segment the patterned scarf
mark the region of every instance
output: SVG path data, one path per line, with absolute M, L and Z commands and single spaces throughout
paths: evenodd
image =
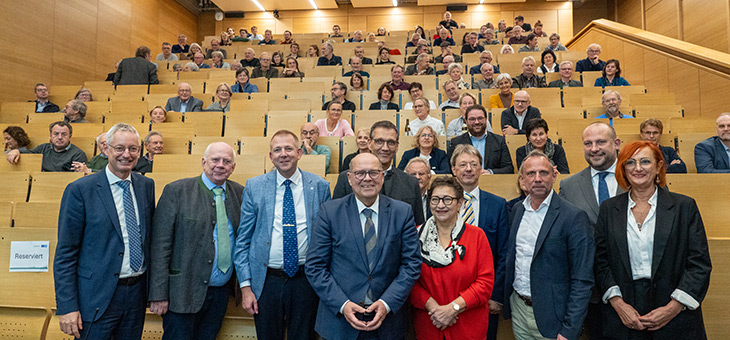
M 549 138 L 548 138 L 545 146 L 543 152 L 551 161 L 552 161 L 555 150 L 555 146 Z M 529 154 L 532 150 L 537 149 L 528 141 L 525 146 L 526 150 L 526 154 Z
M 462 261 L 465 253 L 465 247 L 458 242 L 463 234 L 465 224 L 460 216 L 457 220 L 456 224 L 451 233 L 451 243 L 445 250 L 441 245 L 439 239 L 438 232 L 434 217 L 432 215 L 419 230 L 419 238 L 421 245 L 421 254 L 423 262 L 430 267 L 435 268 L 445 267 L 452 264 L 457 254 Z

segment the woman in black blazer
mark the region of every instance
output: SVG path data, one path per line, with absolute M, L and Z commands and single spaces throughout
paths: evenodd
M 369 108 L 371 110 L 394 110 L 399 111 L 398 105 L 392 102 L 394 95 L 394 91 L 391 85 L 387 83 L 383 83 L 379 88 L 377 93 L 379 101 L 371 104 Z
M 423 126 L 418 130 L 413 143 L 414 148 L 404 152 L 399 163 L 398 168 L 404 170 L 410 159 L 421 156 L 430 156 L 428 160 L 431 168 L 432 173 L 439 174 L 446 174 L 450 173 L 450 169 L 448 159 L 446 152 L 438 148 L 439 144 L 437 135 L 431 126 Z
M 519 169 L 526 155 L 534 149 L 538 149 L 548 156 L 555 166 L 560 174 L 570 174 L 565 152 L 562 146 L 554 143 L 547 137 L 548 125 L 544 119 L 540 118 L 534 118 L 524 123 L 524 129 L 526 133 L 527 143 L 517 149 L 515 157 L 517 169 Z
M 625 146 L 619 154 L 615 174 L 618 184 L 628 192 L 606 200 L 601 204 L 595 231 L 596 243 L 595 263 L 596 283 L 603 300 L 602 313 L 604 335 L 616 339 L 707 339 L 700 306 L 709 286 L 711 267 L 706 234 L 696 202 L 692 198 L 666 190 L 665 168 L 661 150 L 649 141 L 636 141 Z

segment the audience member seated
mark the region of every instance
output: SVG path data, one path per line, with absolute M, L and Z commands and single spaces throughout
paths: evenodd
M 165 107 L 165 111 L 171 111 L 184 113 L 187 112 L 198 112 L 203 111 L 203 101 L 192 96 L 192 87 L 187 83 L 180 83 L 178 86 L 178 96 L 173 97 L 168 99 Z
M 240 28 L 239 31 L 239 38 L 243 38 L 248 39 L 249 34 L 247 30 L 244 28 Z
M 413 33 L 410 40 L 407 42 L 405 47 L 407 48 L 411 47 L 415 47 L 417 46 L 420 39 L 422 39 L 422 37 L 417 33 Z
M 259 45 L 275 45 L 276 43 L 277 42 L 273 39 L 272 32 L 272 31 L 268 29 L 265 30 L 265 31 L 263 40 L 260 40 L 258 44 Z
M 161 106 L 156 106 L 150 111 L 149 116 L 149 123 L 152 124 L 164 123 L 167 117 L 167 111 Z
M 481 71 L 482 79 L 474 82 L 472 86 L 473 89 L 488 89 L 497 88 L 497 84 L 494 78 L 494 66 L 488 63 L 486 63 L 481 65 Z
M 404 169 L 404 172 L 416 178 L 418 181 L 423 204 L 423 213 L 426 219 L 430 218 L 432 215 L 430 209 L 427 204 L 428 198 L 428 187 L 431 182 L 431 172 L 429 168 L 430 166 L 429 162 L 425 159 L 420 157 L 414 157 L 409 160 Z
M 391 66 L 391 76 L 392 80 L 388 84 L 395 90 L 409 90 L 410 84 L 404 81 L 404 70 L 403 66 L 397 65 Z
M 522 28 L 519 26 L 515 26 L 512 31 L 512 37 L 508 39 L 508 44 L 511 45 L 524 45 L 528 44 L 528 36 L 521 35 L 524 33 Z
M 64 109 L 64 122 L 71 123 L 90 123 L 85 118 L 87 111 L 87 106 L 83 101 L 74 99 L 69 101 L 66 105 Z
M 631 86 L 625 79 L 621 77 L 621 70 L 619 61 L 615 59 L 609 59 L 606 63 L 602 72 L 602 77 L 596 79 L 594 86 L 598 87 L 599 86 L 603 87 L 610 86 Z
M 204 52 L 201 46 L 197 43 L 194 43 L 190 45 L 190 47 L 189 51 L 186 56 L 186 59 L 192 60 L 195 54 L 198 53 L 204 53 Z
M 205 111 L 216 111 L 229 112 L 230 108 L 230 101 L 232 94 L 231 88 L 226 82 L 220 83 L 216 89 L 216 97 L 217 101 L 215 101 L 208 106 Z
M 363 38 L 363 34 L 361 30 L 356 30 L 351 38 L 346 39 L 345 42 L 350 43 L 356 42 L 360 43 L 361 42 L 365 42 Z
M 193 62 L 187 62 L 184 67 L 182 71 L 185 72 L 195 72 L 199 71 L 199 69 L 197 65 Z
M 377 93 L 379 101 L 370 104 L 369 110 L 394 110 L 399 111 L 398 104 L 392 102 L 394 95 L 394 91 L 392 86 L 387 83 L 382 83 L 379 88 Z
M 502 43 L 499 40 L 495 39 L 495 35 L 492 29 L 487 29 L 484 35 L 483 41 L 481 42 L 482 46 L 493 45 L 498 45 Z
M 371 58 L 365 57 L 365 51 L 363 47 L 359 45 L 355 47 L 354 52 L 354 56 L 360 57 L 362 65 L 371 65 L 373 64 L 373 60 Z M 350 63 L 351 65 L 351 61 L 350 59 Z
M 42 154 L 42 171 L 47 172 L 59 172 L 63 171 L 68 172 L 73 171 L 73 162 L 80 162 L 84 163 L 88 160 L 85 154 L 80 148 L 72 144 L 70 140 L 72 136 L 73 130 L 72 126 L 68 123 L 61 121 L 53 122 L 49 127 L 50 135 L 50 142 L 39 145 L 32 149 L 23 148 L 11 150 L 6 155 L 6 160 L 11 164 L 17 164 L 21 159 L 21 153 L 28 154 Z
M 515 53 L 513 48 L 509 45 L 503 45 L 501 49 L 500 50 L 500 54 L 513 54 Z
M 550 44 L 544 49 L 546 50 L 559 51 L 567 51 L 567 49 L 564 45 L 560 44 L 560 38 L 559 34 L 555 33 L 552 33 L 549 38 L 549 40 Z
M 163 153 L 164 146 L 163 137 L 159 132 L 155 131 L 150 131 L 143 140 L 144 144 L 143 146 L 147 152 L 144 156 L 140 156 L 136 164 L 132 170 L 143 174 L 153 171 L 153 162 L 154 156 Z
M 612 127 L 613 119 L 619 119 L 628 118 L 633 119 L 634 117 L 630 115 L 626 115 L 620 112 L 620 107 L 622 102 L 622 98 L 619 92 L 612 90 L 606 90 L 602 96 L 602 104 L 604 108 L 605 113 L 594 118 L 597 119 L 606 119 L 606 118 L 610 120 L 610 124 Z
M 243 68 L 236 71 L 236 82 L 231 88 L 232 93 L 255 93 L 259 92 L 257 85 L 249 83 L 249 73 L 247 69 Z
M 408 125 L 408 135 L 414 136 L 419 129 L 424 126 L 429 126 L 439 135 L 445 135 L 445 130 L 442 120 L 430 116 L 429 100 L 424 97 L 421 97 L 413 101 L 413 110 L 417 118 L 410 121 Z
M 522 64 L 523 73 L 517 76 L 513 81 L 512 87 L 522 89 L 526 88 L 541 87 L 547 87 L 546 81 L 544 76 L 540 76 L 535 74 L 535 60 L 532 56 L 528 56 L 523 59 Z
M 411 101 L 407 102 L 403 107 L 404 110 L 409 110 L 413 109 L 413 105 L 415 100 L 423 97 L 423 87 L 421 83 L 417 82 L 414 82 L 409 85 L 408 92 L 411 98 Z M 432 101 L 429 100 L 429 108 L 436 110 L 437 108 L 436 104 Z
M 333 29 L 333 33 L 330 34 L 329 37 L 334 38 L 339 38 L 343 37 L 341 34 L 341 29 L 339 25 L 334 25 L 332 31 Z
M 453 39 L 449 35 L 449 30 L 445 28 L 441 28 L 438 32 L 438 37 L 434 39 L 432 46 L 440 46 L 442 42 L 447 42 L 451 45 L 455 45 L 455 43 Z
M 203 54 L 199 52 L 197 53 L 195 53 L 193 57 L 193 61 L 199 69 L 206 69 L 211 68 L 211 66 L 205 63 L 204 60 L 205 59 Z
M 279 51 L 276 51 L 272 54 L 271 59 L 272 57 L 271 67 L 277 67 L 282 69 L 285 67 L 283 57 L 283 53 Z
M 228 62 L 224 62 L 223 59 L 223 55 L 224 54 L 219 51 L 214 51 L 212 54 L 212 68 L 215 68 L 230 69 L 230 65 Z
M 183 71 L 183 67 L 180 63 L 176 63 L 172 65 L 171 68 L 173 72 L 181 72 Z M 239 63 L 238 63 L 239 65 L 241 64 Z
M 264 77 L 268 79 L 274 78 L 278 78 L 279 74 L 278 69 L 271 67 L 271 56 L 266 52 L 260 53 L 260 64 L 258 67 L 254 68 L 251 74 L 251 78 L 255 78 Z
M 106 139 L 106 132 L 100 134 L 96 137 L 96 141 L 97 149 L 98 154 L 93 157 L 85 163 L 79 162 L 72 162 L 72 167 L 74 172 L 82 172 L 86 174 L 99 171 L 103 169 L 107 166 L 108 162 L 107 148 Z
M 481 73 L 481 67 L 485 64 L 491 64 L 493 60 L 493 55 L 491 51 L 484 51 L 480 53 L 480 63 L 477 65 L 472 66 L 469 70 L 469 74 L 473 75 Z M 493 65 L 493 72 L 496 73 L 500 73 L 499 71 L 499 67 Z
M 232 44 L 232 38 L 230 37 L 229 36 L 227 32 L 222 32 L 220 35 L 220 45 L 223 46 L 231 46 Z M 235 37 L 235 34 L 232 35 Z
M 528 32 L 532 30 L 532 28 L 530 24 L 524 22 L 524 17 L 521 15 L 519 15 L 514 18 L 514 20 L 515 26 L 519 27 L 525 31 L 526 32 Z
M 553 164 L 560 174 L 569 174 L 569 167 L 564 149 L 559 144 L 553 143 L 547 134 L 548 130 L 548 124 L 543 118 L 535 118 L 525 121 L 524 129 L 527 141 L 525 145 L 519 147 L 516 151 L 515 159 L 517 168 L 520 168 L 525 157 L 532 151 L 537 149 L 544 153 Z
M 319 131 L 319 136 L 336 136 L 341 138 L 347 136 L 354 136 L 354 133 L 348 121 L 344 119 L 341 119 L 343 111 L 341 103 L 334 101 L 330 101 L 327 106 L 326 113 L 327 111 L 327 118 L 317 120 L 315 123 Z
M 286 57 L 291 57 L 298 58 L 302 56 L 300 50 L 300 45 L 296 42 L 292 42 L 289 47 L 290 51 L 290 54 Z
M 304 155 L 325 155 L 326 173 L 330 172 L 331 149 L 328 146 L 316 144 L 320 135 L 318 127 L 314 124 L 308 122 L 303 125 L 300 130 L 301 146 Z
M 460 96 L 459 101 L 460 116 L 450 122 L 447 127 L 446 133 L 449 138 L 462 134 L 467 131 L 467 127 L 465 119 L 466 109 L 476 104 L 476 99 L 471 93 L 465 92 Z M 488 120 L 486 123 L 486 131 L 493 132 L 491 124 Z
M 30 140 L 28 136 L 22 127 L 18 126 L 8 126 L 3 130 L 4 138 L 4 152 L 7 153 L 12 150 L 20 149 L 27 150 L 27 148 L 30 144 Z
M 650 118 L 643 121 L 640 126 L 640 134 L 642 140 L 651 142 L 661 150 L 663 156 L 666 173 L 687 173 L 686 165 L 679 156 L 673 147 L 659 145 L 663 131 L 663 125 L 661 121 L 653 118 Z
M 368 72 L 362 70 L 362 62 L 361 58 L 357 56 L 353 56 L 350 60 L 350 64 L 351 70 L 343 74 L 344 77 L 347 77 L 352 76 L 353 73 L 358 73 L 364 77 L 368 77 L 370 76 Z
M 466 116 L 467 128 L 467 132 L 451 139 L 449 146 L 448 159 L 450 159 L 456 146 L 463 144 L 468 144 L 474 146 L 478 150 L 482 157 L 482 164 L 483 168 L 482 175 L 495 174 L 509 174 L 514 173 L 514 168 L 512 164 L 511 156 L 504 137 L 487 131 L 486 128 L 488 120 L 487 110 L 480 105 L 476 104 L 467 109 Z
M 434 59 L 434 63 L 442 63 L 445 58 L 449 56 L 451 56 L 456 62 L 460 62 L 462 61 L 462 57 L 458 55 L 453 54 L 451 45 L 447 42 L 442 42 L 439 46 L 441 50 L 441 54 L 435 57 Z
M 416 64 L 408 66 L 405 71 L 405 75 L 434 75 L 434 69 L 429 65 L 429 61 L 430 57 L 427 53 L 422 53 L 418 55 L 416 60 Z
M 293 39 L 292 32 L 288 30 L 285 30 L 283 34 L 284 39 L 281 42 L 281 44 L 289 44 L 293 43 L 294 40 Z
M 59 106 L 53 103 L 48 100 L 49 95 L 49 91 L 47 86 L 42 83 L 38 83 L 35 87 L 34 91 L 36 98 L 35 102 L 36 104 L 36 108 L 35 112 L 59 112 Z
M 541 37 L 545 37 L 549 36 L 543 31 L 543 25 L 541 21 L 539 20 L 535 23 L 534 27 L 533 32 L 536 36 Z
M 251 40 L 258 40 L 260 41 L 264 39 L 264 37 L 260 34 L 258 34 L 258 27 L 256 26 L 252 26 L 251 29 L 251 34 L 247 37 Z
M 459 89 L 471 89 L 471 84 L 463 79 L 463 66 L 458 63 L 451 63 L 448 68 L 448 72 L 450 80 L 454 81 Z
M 448 159 L 445 151 L 439 148 L 438 134 L 431 125 L 424 125 L 416 131 L 414 140 L 412 145 L 414 148 L 404 152 L 398 165 L 398 169 L 405 170 L 406 166 L 412 158 L 421 157 L 430 163 L 428 169 L 430 173 L 439 174 L 450 174 L 450 169 Z
M 243 69 L 243 67 L 239 61 L 234 61 L 231 65 L 231 66 L 230 70 L 235 72 L 241 69 Z
M 386 29 L 383 27 L 379 27 L 376 32 L 377 32 L 376 36 L 386 36 L 387 34 Z
M 390 49 L 389 49 L 385 47 L 379 49 L 379 52 L 378 57 L 375 64 L 377 65 L 386 64 L 395 64 L 395 62 L 390 60 Z
M 490 108 L 502 108 L 511 107 L 513 104 L 513 94 L 511 90 L 513 84 L 513 80 L 508 73 L 501 73 L 496 80 L 497 88 L 499 88 L 500 92 L 489 97 Z
M 503 135 L 525 134 L 524 126 L 530 119 L 541 118 L 541 114 L 538 108 L 531 106 L 530 95 L 525 91 L 520 90 L 514 94 L 514 105 L 501 113 L 501 129 Z
M 452 80 L 447 80 L 443 85 L 444 92 L 446 93 L 447 100 L 443 102 L 439 105 L 439 109 L 444 110 L 448 108 L 459 108 L 459 104 L 458 100 L 460 99 L 460 94 L 456 82 Z
M 82 88 L 77 91 L 77 92 L 73 98 L 81 101 L 85 103 L 91 101 L 93 101 L 93 97 L 91 91 L 86 88 Z
M 537 37 L 534 33 L 530 33 L 529 35 L 528 33 L 526 40 L 527 40 L 526 44 L 520 47 L 518 51 L 518 53 L 527 52 L 540 52 L 540 48 L 537 45 Z
M 425 32 L 425 31 L 422 26 L 418 25 L 415 27 L 414 33 L 418 34 L 419 35 L 421 39 L 427 39 Z
M 589 45 L 586 51 L 587 55 L 586 59 L 579 60 L 576 64 L 576 72 L 597 71 L 603 71 L 606 64 L 606 62 L 599 59 L 601 51 L 601 46 L 595 43 Z
M 730 173 L 730 113 L 722 113 L 716 120 L 716 136 L 711 137 L 697 144 L 694 149 L 696 169 L 698 173 Z
M 322 106 L 322 110 L 326 110 L 330 102 L 339 102 L 342 106 L 342 110 L 349 110 L 353 112 L 356 110 L 356 105 L 352 102 L 346 99 L 347 89 L 347 85 L 341 82 L 336 82 L 332 85 L 331 90 L 332 100 L 326 103 Z
M 440 21 L 439 25 L 445 28 L 445 29 L 458 28 L 458 23 L 457 25 L 456 21 L 452 20 L 452 14 L 448 11 L 447 10 L 444 14 L 444 20 Z
M 417 59 L 417 57 L 421 54 L 429 54 L 429 46 L 425 43 L 420 43 L 417 47 L 412 53 L 412 55 L 408 56 L 406 60 L 406 63 L 410 64 L 412 63 L 416 63 Z
M 361 128 L 357 130 L 356 137 L 356 145 L 358 149 L 356 152 L 347 155 L 344 159 L 342 165 L 339 169 L 341 173 L 349 170 L 350 164 L 354 157 L 361 153 L 370 153 L 370 147 L 369 149 L 370 140 L 369 136 L 370 128 Z
M 168 42 L 163 42 L 162 47 L 161 46 L 162 53 L 158 54 L 156 57 L 156 61 L 175 61 L 179 60 L 177 55 L 172 53 L 172 47 L 170 43 Z
M 513 34 L 513 28 L 511 25 L 510 27 L 506 27 L 504 31 L 503 31 L 504 33 L 503 42 L 504 40 L 509 41 Z
M 454 56 L 450 55 L 445 56 L 442 61 L 443 63 L 443 69 L 441 70 L 436 71 L 435 74 L 437 76 L 443 75 L 448 73 L 449 66 L 454 63 Z
M 150 49 L 145 46 L 141 46 L 136 50 L 135 57 L 131 58 L 126 58 L 121 61 L 114 77 L 114 84 L 117 85 L 144 84 L 157 84 L 159 83 L 157 75 L 157 65 L 151 62 L 150 61 Z
M 333 55 L 333 45 L 328 42 L 324 42 L 321 47 L 321 54 L 322 56 L 318 58 L 317 66 L 327 66 L 342 65 L 342 61 L 341 57 Z
M 568 87 L 581 87 L 584 85 L 579 81 L 571 79 L 573 72 L 573 65 L 571 61 L 567 60 L 561 62 L 559 66 L 560 79 L 553 81 L 549 83 L 548 87 L 557 87 L 561 88 Z
M 172 46 L 171 52 L 174 53 L 186 53 L 189 51 L 190 45 L 187 44 L 187 38 L 185 34 L 180 34 L 177 39 L 178 43 L 176 45 Z
M 495 33 L 503 33 L 506 31 L 507 27 L 506 21 L 504 20 L 500 20 L 498 21 L 497 30 L 496 29 Z
M 293 57 L 294 56 L 290 56 L 286 58 L 286 66 L 280 74 L 280 78 L 302 78 L 306 75 L 299 70 L 297 58 Z
M 240 60 L 241 65 L 244 67 L 256 67 L 260 66 L 260 62 L 258 58 L 255 57 L 255 52 L 253 48 L 247 48 L 244 53 L 244 58 Z
M 215 39 L 212 39 L 210 43 L 212 48 L 208 49 L 206 56 L 206 59 L 211 59 L 212 57 L 212 53 L 218 51 L 222 52 L 223 58 L 221 59 L 227 59 L 227 51 L 224 49 L 220 48 L 221 45 L 219 40 Z
M 358 92 L 362 91 L 367 90 L 364 78 L 363 77 L 360 73 L 354 72 L 350 77 L 350 91 Z
M 542 65 L 537 69 L 537 73 L 543 74 L 550 73 L 559 72 L 559 67 L 556 61 L 557 60 L 556 56 L 552 50 L 544 50 L 541 55 L 541 59 Z
M 475 32 L 471 32 L 466 36 L 467 42 L 468 44 L 463 45 L 461 51 L 461 55 L 471 53 L 482 52 L 484 51 L 484 47 L 478 43 L 478 34 Z

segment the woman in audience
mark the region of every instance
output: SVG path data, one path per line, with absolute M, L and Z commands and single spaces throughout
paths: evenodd
M 193 62 L 190 62 L 186 63 L 182 71 L 185 72 L 195 72 L 199 71 L 199 67 Z
M 609 331 L 614 339 L 707 339 L 701 307 L 707 292 L 712 268 L 708 248 L 707 236 L 697 204 L 692 198 L 667 190 L 664 160 L 661 151 L 654 143 L 647 141 L 635 141 L 623 147 L 619 153 L 615 169 L 616 183 L 627 192 L 608 199 L 601 204 L 595 228 L 595 285 L 602 300 L 602 328 Z
M 304 78 L 304 73 L 299 70 L 298 66 L 298 62 L 297 58 L 291 56 L 286 58 L 286 67 L 281 73 L 279 77 L 282 78 Z
M 81 88 L 76 94 L 74 98 L 75 99 L 80 100 L 83 102 L 93 101 L 93 97 L 91 92 L 89 89 L 85 88 Z
M 231 88 L 228 84 L 224 82 L 219 85 L 216 90 L 216 96 L 218 100 L 210 104 L 206 109 L 206 111 L 219 111 L 228 112 L 230 109 L 230 101 L 232 94 Z
M 415 29 L 415 33 L 419 34 L 420 35 L 422 39 L 428 40 L 425 34 L 425 30 L 420 26 L 416 26 Z
M 220 46 L 231 46 L 232 42 L 231 43 L 231 38 L 227 32 L 222 32 L 220 36 Z
M 232 93 L 254 93 L 259 92 L 258 87 L 254 84 L 252 84 L 248 81 L 250 80 L 249 71 L 245 68 L 236 71 L 236 78 L 237 82 L 231 87 Z
M 192 60 L 195 53 L 199 52 L 204 54 L 204 53 L 200 45 L 196 43 L 193 43 L 190 45 L 189 52 L 187 55 L 187 59 Z
M 451 63 L 448 67 L 448 72 L 450 79 L 454 81 L 458 89 L 471 89 L 471 84 L 465 81 L 462 76 L 463 74 L 463 66 L 459 63 Z
M 469 339 L 485 339 L 488 327 L 489 306 L 488 301 L 493 289 L 495 277 L 495 271 L 489 242 L 484 232 L 478 227 L 465 223 L 460 214 L 464 199 L 463 188 L 453 176 L 440 176 L 434 179 L 428 191 L 428 203 L 433 216 L 418 228 L 418 233 L 422 260 L 421 273 L 411 292 L 410 301 L 413 306 L 413 322 L 417 340 Z
M 285 66 L 283 58 L 283 53 L 279 51 L 277 51 L 272 54 L 272 58 L 271 67 L 277 67 L 284 68 Z
M 376 35 L 374 33 L 370 32 L 367 36 L 367 42 L 378 42 L 377 38 L 376 40 Z
M 377 30 L 377 36 L 387 36 L 386 31 L 384 27 L 379 27 Z
M 503 45 L 501 49 L 500 50 L 500 54 L 513 54 L 515 53 L 513 48 L 509 45 Z
M 327 106 L 327 118 L 317 120 L 315 123 L 319 131 L 319 136 L 335 136 L 339 137 L 350 136 L 354 136 L 354 133 L 348 121 L 344 119 L 341 119 L 342 115 L 342 104 L 335 101 L 330 101 Z
M 535 24 L 533 28 L 533 33 L 538 37 L 547 37 L 547 35 L 543 30 L 543 25 L 541 21 L 539 19 Z
M 517 168 L 519 169 L 525 157 L 533 150 L 537 149 L 543 152 L 551 161 L 556 167 L 559 174 L 569 174 L 569 168 L 565 152 L 562 146 L 552 142 L 547 134 L 548 130 L 548 124 L 543 118 L 534 118 L 524 123 L 525 135 L 528 142 L 517 149 L 515 157 Z
M 179 63 L 175 63 L 174 65 L 173 63 L 172 70 L 174 72 L 179 72 L 183 71 L 183 66 Z
M 384 47 L 379 50 L 378 58 L 376 60 L 376 65 L 387 64 L 395 64 L 395 62 L 390 60 L 390 49 L 386 47 Z
M 450 168 L 447 153 L 439 148 L 439 143 L 437 134 L 432 126 L 428 125 L 424 125 L 417 131 L 412 145 L 414 148 L 404 152 L 398 165 L 399 169 L 404 170 L 410 159 L 417 157 L 421 157 L 429 161 L 431 173 L 440 174 L 446 174 L 450 173 Z
M 5 128 L 3 132 L 4 136 L 4 142 L 5 146 L 4 150 L 6 154 L 7 153 L 12 150 L 19 149 L 25 151 L 30 144 L 30 140 L 28 136 L 22 127 L 18 126 L 10 126 Z
M 424 126 L 429 126 L 439 135 L 445 135 L 445 131 L 444 126 L 441 120 L 430 116 L 429 100 L 424 97 L 420 97 L 413 100 L 413 110 L 417 118 L 410 121 L 408 125 L 408 135 L 416 135 L 420 128 Z
M 320 53 L 319 48 L 317 45 L 310 45 L 306 53 L 305 57 L 314 57 L 318 58 L 320 57 Z
M 166 121 L 167 111 L 161 106 L 156 106 L 150 111 L 149 116 L 149 123 L 152 124 L 162 123 Z
M 542 52 L 541 56 L 542 64 L 538 69 L 537 67 L 537 73 L 541 74 L 559 72 L 559 66 L 556 60 L 556 54 L 551 50 L 547 49 Z
M 560 36 L 556 33 L 552 33 L 549 38 L 550 44 L 545 48 L 546 50 L 559 51 L 567 51 L 567 49 L 564 45 L 560 44 Z
M 394 95 L 394 91 L 391 85 L 387 83 L 383 83 L 379 88 L 377 93 L 379 101 L 370 104 L 369 110 L 399 110 L 398 104 L 392 102 Z
M 370 134 L 370 128 L 359 128 L 356 134 L 356 145 L 358 149 L 356 152 L 349 154 L 344 158 L 340 172 L 343 172 L 349 170 L 350 163 L 352 159 L 356 156 L 361 153 L 370 153 L 369 145 L 370 143 L 369 132 Z
M 606 63 L 602 72 L 602 77 L 596 79 L 594 86 L 598 87 L 615 86 L 631 86 L 625 79 L 620 76 L 621 74 L 620 64 L 618 60 L 614 59 L 608 59 Z
M 452 137 L 460 135 L 467 131 L 465 119 L 466 109 L 476 104 L 477 100 L 471 93 L 465 92 L 459 97 L 460 116 L 449 123 L 447 127 L 446 133 L 448 137 Z M 493 132 L 491 124 L 487 119 L 486 124 L 486 131 Z
M 351 75 L 349 83 L 350 83 L 350 91 L 361 91 L 366 90 L 366 85 L 364 80 L 362 76 L 359 72 L 356 72 Z
M 500 91 L 498 94 L 491 95 L 489 98 L 490 108 L 510 108 L 513 104 L 513 94 L 511 91 L 511 87 L 513 82 L 511 76 L 507 73 L 502 73 L 496 78 L 497 85 Z
M 211 54 L 212 64 L 210 65 L 214 68 L 230 69 L 230 65 L 228 62 L 224 62 L 223 59 L 223 53 L 219 51 L 213 51 Z
M 685 164 L 679 156 L 673 147 L 659 145 L 663 131 L 663 125 L 661 121 L 653 118 L 649 118 L 642 122 L 640 126 L 640 134 L 642 140 L 651 142 L 661 149 L 665 164 L 667 174 L 668 173 L 687 173 L 687 169 Z

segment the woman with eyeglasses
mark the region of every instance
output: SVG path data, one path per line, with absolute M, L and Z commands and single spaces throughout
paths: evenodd
M 489 312 L 488 303 L 494 284 L 494 270 L 491 250 L 485 233 L 477 227 L 466 223 L 462 220 L 460 212 L 463 201 L 463 189 L 454 177 L 441 176 L 434 179 L 428 192 L 428 200 L 433 216 L 418 228 L 422 260 L 421 275 L 412 290 L 410 298 L 413 308 L 415 335 L 420 340 L 442 340 L 447 339 L 482 340 L 486 338 Z
M 416 119 L 412 119 L 408 125 L 408 134 L 412 136 L 424 126 L 429 126 L 439 135 L 445 135 L 445 130 L 443 122 L 439 119 L 430 116 L 430 101 L 422 96 L 413 100 L 412 108 L 416 116 Z
M 230 86 L 226 83 L 220 83 L 216 90 L 216 98 L 219 100 L 210 104 L 206 109 L 206 111 L 219 111 L 228 112 L 230 109 L 230 100 L 232 95 L 232 91 Z
M 336 136 L 341 138 L 347 136 L 354 136 L 354 133 L 348 121 L 342 118 L 342 104 L 335 101 L 330 101 L 327 105 L 326 110 L 327 114 L 327 118 L 317 120 L 315 123 L 319 131 L 319 136 Z
M 450 168 L 447 155 L 445 151 L 439 148 L 438 136 L 432 127 L 427 125 L 420 128 L 415 137 L 412 145 L 414 148 L 404 152 L 398 165 L 399 169 L 404 170 L 410 159 L 417 157 L 423 158 L 429 162 L 431 173 L 436 174 L 446 174 L 450 173 Z

